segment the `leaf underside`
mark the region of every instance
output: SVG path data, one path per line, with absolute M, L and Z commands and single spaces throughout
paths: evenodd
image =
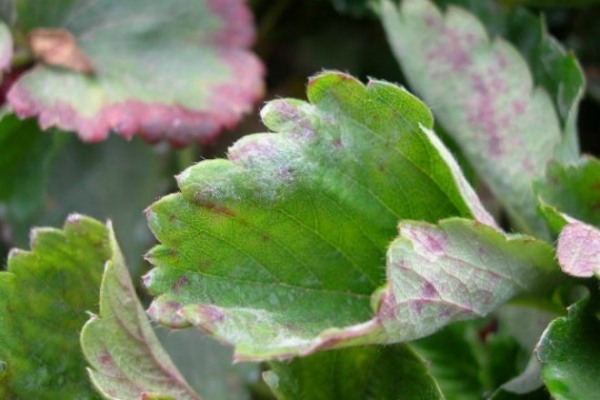
M 99 391 L 107 398 L 119 400 L 136 400 L 142 398 L 165 398 L 199 400 L 201 399 L 187 384 L 162 348 L 152 329 L 144 311 L 139 301 L 111 227 L 108 226 L 111 258 L 106 265 L 100 290 L 100 314 L 92 316 L 81 331 L 81 343 L 84 354 L 91 366 L 88 370 L 91 380 Z
M 127 138 L 138 133 L 151 142 L 165 139 L 176 145 L 184 145 L 194 141 L 209 142 L 224 127 L 232 127 L 261 94 L 263 66 L 248 49 L 255 37 L 252 16 L 242 0 L 179 0 L 167 2 L 127 1 L 113 0 L 93 3 L 83 0 L 77 0 L 56 4 L 41 0 L 32 0 L 17 3 L 20 25 L 26 32 L 39 28 L 65 29 L 77 40 L 77 51 L 81 51 L 91 63 L 94 73 L 84 73 L 41 63 L 18 80 L 8 93 L 8 102 L 21 117 L 37 116 L 42 127 L 56 126 L 62 129 L 77 131 L 82 140 L 94 142 L 104 140 L 111 130 Z

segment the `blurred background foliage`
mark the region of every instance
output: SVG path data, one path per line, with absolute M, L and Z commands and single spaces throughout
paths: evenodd
M 137 138 L 129 142 L 115 135 L 105 142 L 93 145 L 80 143 L 75 134 L 54 131 L 41 132 L 34 121 L 18 121 L 10 115 L 0 121 L 0 148 L 11 149 L 0 153 L 0 264 L 4 269 L 6 256 L 11 247 L 27 248 L 29 228 L 41 225 L 59 227 L 70 212 L 80 212 L 102 220 L 111 218 L 136 283 L 148 267 L 143 260 L 143 254 L 154 243 L 142 211 L 162 195 L 176 190 L 174 175 L 199 160 L 225 156 L 228 147 L 241 136 L 266 130 L 257 117 L 263 101 L 234 129 L 223 133 L 211 146 L 194 145 L 178 151 L 163 143 L 151 147 Z M 404 84 L 400 68 L 392 54 L 379 21 L 373 13 L 368 0 L 250 0 L 249 5 L 254 13 L 257 27 L 257 38 L 254 49 L 267 67 L 265 100 L 284 97 L 305 98 L 305 86 L 308 77 L 324 69 L 342 70 L 365 80 L 371 77 Z M 581 106 L 578 124 L 582 151 L 600 156 L 600 0 L 500 0 L 499 5 L 506 8 L 525 6 L 535 15 L 543 14 L 551 33 L 579 58 L 587 79 L 587 91 Z M 204 352 L 225 361 L 222 368 L 231 370 L 226 381 L 215 382 L 213 378 L 186 377 L 199 386 L 208 379 L 216 385 L 215 391 L 206 394 L 210 399 L 231 398 L 248 399 L 250 395 L 242 386 L 258 381 L 258 368 L 230 367 L 231 351 L 211 344 Z M 196 339 L 162 332 L 161 337 L 167 348 L 186 348 L 181 342 Z M 183 370 L 211 372 L 193 367 L 199 358 L 174 352 L 174 361 L 184 366 Z M 265 388 L 256 383 L 253 391 L 256 398 L 265 398 Z M 481 0 L 455 0 L 463 5 L 480 4 Z M 453 1 L 438 0 L 439 5 Z M 0 87 L 0 97 L 7 90 Z

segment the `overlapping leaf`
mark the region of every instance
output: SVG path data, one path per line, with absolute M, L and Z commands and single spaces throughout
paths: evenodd
M 557 71 L 568 71 L 571 85 L 557 98 L 561 121 L 547 92 L 534 86 L 534 80 L 526 62 L 516 49 L 501 38 L 489 39 L 484 27 L 471 14 L 460 8 L 449 6 L 444 15 L 428 0 L 405 0 L 398 10 L 387 1 L 383 1 L 381 14 L 390 42 L 411 85 L 433 109 L 440 122 L 459 144 L 471 162 L 520 227 L 531 232 L 544 234 L 544 227 L 535 212 L 536 202 L 531 190 L 531 180 L 542 176 L 546 165 L 560 146 L 561 157 L 572 157 L 576 153 L 574 119 L 581 90 L 581 72 L 572 65 L 574 61 L 560 52 L 555 42 L 543 40 L 529 52 L 549 55 L 552 61 L 540 67 L 540 80 L 552 82 L 552 94 L 564 77 L 547 78 Z
M 27 33 L 39 33 L 38 28 L 53 28 L 42 32 L 46 60 L 53 65 L 42 63 L 19 79 L 8 94 L 8 100 L 20 116 L 37 116 L 42 127 L 56 126 L 68 130 L 76 130 L 84 141 L 101 141 L 113 130 L 128 138 L 139 132 L 149 141 L 166 139 L 179 146 L 194 141 L 209 141 L 223 128 L 235 124 L 261 92 L 262 65 L 247 49 L 254 39 L 252 17 L 243 0 L 179 0 L 167 2 L 150 2 L 143 0 L 90 2 L 83 0 L 55 3 L 39 0 L 29 0 L 16 3 L 20 26 Z M 85 56 L 92 69 L 91 73 L 84 73 L 61 67 Z
M 557 163 L 552 163 L 549 167 L 545 179 L 536 182 L 536 188 L 540 201 L 540 210 L 551 228 L 560 234 L 557 247 L 557 256 L 561 267 L 566 274 L 581 277 L 600 276 L 600 232 L 597 228 L 600 224 L 600 193 L 598 189 L 600 185 L 600 162 L 594 158 L 583 158 L 576 164 L 564 165 Z
M 324 341 L 317 336 L 328 328 L 349 326 L 367 319 L 371 315 L 369 295 L 383 282 L 383 265 L 387 244 L 395 235 L 397 221 L 406 217 L 434 222 L 449 215 L 478 216 L 492 223 L 475 199 L 470 205 L 463 198 L 462 191 L 472 198 L 474 194 L 457 171 L 450 168 L 440 153 L 441 144 L 432 135 L 422 132 L 419 125 L 432 127 L 430 111 L 410 94 L 391 84 L 373 81 L 366 87 L 347 75 L 328 72 L 311 80 L 308 93 L 311 104 L 288 99 L 271 102 L 262 112 L 264 123 L 279 133 L 247 136 L 229 150 L 229 160 L 204 161 L 183 172 L 178 179 L 182 193 L 165 197 L 148 210 L 149 224 L 162 244 L 147 256 L 156 267 L 144 280 L 153 293 L 160 294 L 148 312 L 161 322 L 173 326 L 194 324 L 237 346 L 238 356 L 286 356 L 309 350 Z
M 47 177 L 49 173 L 49 164 L 54 154 L 54 148 L 57 143 L 56 138 L 41 132 L 33 120 L 20 121 L 13 115 L 1 117 L 0 126 L 0 172 L 0 202 L 8 204 L 7 218 L 12 221 L 22 221 L 27 220 L 41 208 L 45 197 Z
M 12 250 L 8 262 L 8 271 L 0 273 L 0 362 L 0 397 L 4 399 L 42 399 L 99 398 L 95 393 L 85 373 L 85 363 L 80 349 L 78 335 L 87 318 L 86 311 L 96 309 L 103 265 L 110 255 L 106 229 L 103 225 L 86 217 L 72 215 L 65 224 L 64 230 L 50 229 L 39 229 L 32 232 L 31 251 Z
M 387 269 L 388 285 L 372 301 L 378 302 L 377 317 L 373 322 L 379 325 L 376 330 L 384 330 L 388 341 L 407 341 L 431 334 L 451 322 L 485 316 L 511 298 L 525 292 L 550 292 L 560 281 L 552 247 L 546 243 L 529 237 L 505 235 L 489 227 L 476 222 L 456 219 L 442 221 L 436 226 L 420 222 L 400 222 L 400 237 L 391 244 L 388 252 Z
M 100 314 L 94 316 L 86 323 L 81 332 L 81 343 L 84 354 L 91 366 L 88 371 L 92 381 L 96 387 L 106 398 L 120 400 L 133 400 L 149 398 L 164 398 L 200 400 L 200 398 L 187 384 L 162 348 L 151 327 L 137 296 L 111 227 L 108 226 L 108 238 L 111 252 L 110 259 L 105 266 L 100 293 Z
M 557 270 L 551 247 L 530 238 L 508 237 L 498 232 L 442 143 L 431 133 L 432 118 L 423 104 L 402 89 L 384 82 L 372 81 L 366 87 L 345 74 L 326 73 L 310 80 L 308 92 L 309 103 L 291 100 L 272 101 L 263 111 L 263 121 L 278 133 L 247 136 L 229 150 L 229 160 L 204 161 L 183 172 L 178 179 L 181 193 L 165 197 L 148 209 L 149 225 L 161 243 L 147 257 L 156 267 L 145 278 L 146 285 L 157 296 L 148 312 L 159 322 L 176 327 L 195 326 L 235 346 L 237 359 L 283 357 L 354 344 L 406 341 L 425 335 L 452 321 L 485 315 L 513 296 L 551 283 Z M 409 219 L 433 222 L 452 215 L 474 218 L 480 221 L 448 220 L 438 228 L 425 222 L 404 222 L 400 229 L 401 238 L 393 242 L 388 253 L 386 285 L 371 296 L 384 281 L 384 257 L 399 220 Z
M 395 345 L 386 347 L 368 346 L 323 352 L 286 362 L 274 362 L 270 364 L 272 369 L 265 374 L 265 379 L 279 400 L 329 400 L 334 399 L 357 400 L 377 399 L 386 400 L 398 399 L 413 400 L 440 400 L 444 399 L 435 381 L 430 374 L 425 362 L 406 345 Z

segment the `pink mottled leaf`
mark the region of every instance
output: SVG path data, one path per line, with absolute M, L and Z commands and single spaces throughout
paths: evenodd
M 439 122 L 460 146 L 471 163 L 506 208 L 517 226 L 524 231 L 545 234 L 546 228 L 536 213 L 536 200 L 531 189 L 531 181 L 542 176 L 546 165 L 563 141 L 561 124 L 551 98 L 546 90 L 535 86 L 533 76 L 524 58 L 510 43 L 499 37 L 490 38 L 482 24 L 471 14 L 462 8 L 451 6 L 443 13 L 429 0 L 404 0 L 399 8 L 387 1 L 383 1 L 381 15 L 389 40 L 410 84 L 433 110 Z
M 372 298 L 377 310 L 377 316 L 373 321 L 387 336 L 389 341 L 406 341 L 425 336 L 452 322 L 485 316 L 515 296 L 538 291 L 550 290 L 558 282 L 560 271 L 554 260 L 552 247 L 544 242 L 530 237 L 504 234 L 477 222 L 458 219 L 451 219 L 440 222 L 437 226 L 421 222 L 401 222 L 399 228 L 400 236 L 390 246 L 387 256 L 387 285 Z
M 139 132 L 149 141 L 167 140 L 176 145 L 184 145 L 194 141 L 208 142 L 224 127 L 232 127 L 261 94 L 263 66 L 248 49 L 253 40 L 254 32 L 252 17 L 243 0 L 178 0 L 166 2 L 140 0 L 91 2 L 78 0 L 58 4 L 40 0 L 30 0 L 17 3 L 20 25 L 26 32 L 62 32 L 62 39 L 71 34 L 75 40 L 67 47 L 45 41 L 44 58 L 50 65 L 42 61 L 17 81 L 8 94 L 8 101 L 21 117 L 37 116 L 42 127 L 56 126 L 66 130 L 75 130 L 84 141 L 102 141 L 112 130 L 127 138 Z M 85 68 L 73 68 L 72 56 L 79 54 L 78 59 L 91 63 Z
M 590 277 L 595 275 L 600 277 L 600 231 L 594 227 L 578 221 L 574 221 L 566 225 L 560 233 L 557 249 L 557 254 L 558 260 L 563 271 L 570 275 L 578 277 Z

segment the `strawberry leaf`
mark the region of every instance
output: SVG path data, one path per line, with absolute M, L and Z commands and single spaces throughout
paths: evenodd
M 13 115 L 6 115 L 0 121 L 0 172 L 0 202 L 7 205 L 7 219 L 14 223 L 28 221 L 42 206 L 45 198 L 47 181 L 49 173 L 49 165 L 54 155 L 56 149 L 60 146 L 56 137 L 42 133 L 33 120 L 20 121 Z M 27 232 L 23 232 L 24 239 Z
M 444 398 L 428 370 L 425 361 L 406 345 L 385 346 L 387 347 L 367 346 L 322 352 L 303 358 L 298 358 L 288 362 L 274 362 L 270 363 L 272 369 L 264 374 L 266 381 L 279 400 L 311 399 L 318 400 L 338 399 L 357 400 L 375 399 L 440 400 Z
M 42 127 L 56 126 L 68 130 L 76 130 L 83 141 L 102 141 L 112 129 L 127 138 L 139 132 L 149 141 L 165 139 L 177 145 L 184 145 L 193 141 L 209 142 L 222 128 L 233 126 L 261 93 L 262 65 L 248 49 L 254 37 L 252 17 L 242 0 L 180 0 L 168 2 L 128 1 L 111 0 L 91 4 L 84 0 L 76 0 L 57 4 L 39 0 L 17 2 L 20 25 L 30 36 L 34 50 L 39 49 L 40 64 L 17 81 L 8 94 L 9 103 L 20 116 L 37 116 Z
M 13 250 L 9 255 L 7 272 L 0 272 L 0 366 L 0 397 L 4 399 L 47 399 L 98 398 L 85 373 L 85 365 L 79 345 L 78 334 L 87 318 L 86 311 L 96 309 L 103 264 L 110 256 L 106 228 L 97 221 L 77 215 L 71 215 L 61 230 L 47 228 L 34 230 L 32 234 L 31 251 Z
M 5 22 L 0 21 L 0 70 L 4 71 L 9 69 L 13 54 L 13 43 L 12 36 L 10 32 L 9 28 Z M 3 14 L 0 14 L 0 18 L 3 18 Z M 6 10 L 0 10 L 2 13 Z
M 222 340 L 236 345 L 236 359 L 288 358 L 325 348 L 411 340 L 427 334 L 452 321 L 485 315 L 513 296 L 545 286 L 551 287 L 558 272 L 551 247 L 532 238 L 507 236 L 497 231 L 447 150 L 429 129 L 433 123 L 428 109 L 408 92 L 386 82 L 372 81 L 366 87 L 342 73 L 325 73 L 310 80 L 308 92 L 309 103 L 283 99 L 269 103 L 262 112 L 264 123 L 280 134 L 259 134 L 243 138 L 229 150 L 229 160 L 206 160 L 184 171 L 177 179 L 182 193 L 166 196 L 147 210 L 150 227 L 161 243 L 146 256 L 156 266 L 144 279 L 146 285 L 157 297 L 148 311 L 155 320 L 172 327 L 195 326 Z M 387 262 L 387 283 L 383 288 L 384 257 L 390 241 L 396 236 L 397 221 L 409 219 L 427 221 L 422 223 L 403 222 L 400 229 L 402 238 L 392 243 Z M 475 218 L 480 222 L 449 220 L 439 228 L 426 224 L 453 215 Z M 438 273 L 444 277 L 440 282 L 431 278 Z M 423 277 L 418 274 L 422 263 L 426 268 Z
M 107 398 L 122 400 L 146 398 L 169 399 L 186 399 L 199 400 L 200 398 L 187 384 L 162 348 L 150 325 L 138 299 L 126 266 L 110 225 L 108 226 L 111 257 L 106 264 L 100 290 L 100 315 L 93 315 L 81 332 L 81 344 L 84 354 L 91 366 L 88 371 L 92 381 L 98 390 Z
M 598 207 L 600 203 L 600 197 L 598 191 L 600 184 L 600 163 L 597 159 L 584 157 L 575 164 L 564 165 L 557 163 L 551 163 L 548 168 L 546 179 L 537 181 L 535 186 L 540 202 L 540 210 L 551 228 L 560 233 L 557 248 L 557 257 L 562 270 L 569 275 L 580 277 L 600 276 L 600 232 L 597 228 L 600 224 L 600 213 Z
M 507 235 L 477 222 L 458 219 L 442 220 L 437 226 L 421 222 L 400 222 L 400 237 L 390 244 L 387 259 L 387 286 L 372 299 L 377 305 L 376 331 L 384 330 L 389 342 L 406 341 L 425 336 L 452 322 L 485 316 L 512 298 L 524 293 L 550 293 L 560 281 L 560 271 L 555 261 L 553 248 L 545 242 L 521 235 Z
M 568 100 L 561 110 L 561 117 L 565 118 L 564 129 L 554 107 L 552 99 L 545 90 L 535 87 L 533 77 L 525 60 L 514 47 L 500 37 L 490 40 L 483 26 L 474 16 L 461 8 L 449 6 L 444 15 L 428 0 L 405 0 L 398 9 L 387 0 L 382 3 L 381 16 L 393 49 L 410 83 L 434 110 L 439 121 L 460 146 L 472 164 L 506 208 L 519 227 L 527 231 L 545 235 L 545 227 L 536 214 L 536 201 L 531 189 L 531 181 L 542 176 L 547 162 L 551 159 L 559 146 L 564 146 L 564 157 L 573 156 L 572 143 L 574 136 L 574 114 L 582 86 L 570 87 Z M 549 70 L 560 71 L 558 64 L 565 60 L 556 55 L 556 48 L 543 41 L 548 48 L 542 53 L 553 55 Z
M 600 226 L 600 160 L 590 157 L 583 157 L 575 163 L 563 164 L 555 162 L 550 163 L 547 169 L 545 178 L 537 181 L 535 185 L 535 190 L 539 198 L 542 212 L 550 224 L 553 217 L 556 217 L 556 210 L 560 212 L 594 226 Z M 554 229 L 560 230 L 561 224 L 551 224 Z

